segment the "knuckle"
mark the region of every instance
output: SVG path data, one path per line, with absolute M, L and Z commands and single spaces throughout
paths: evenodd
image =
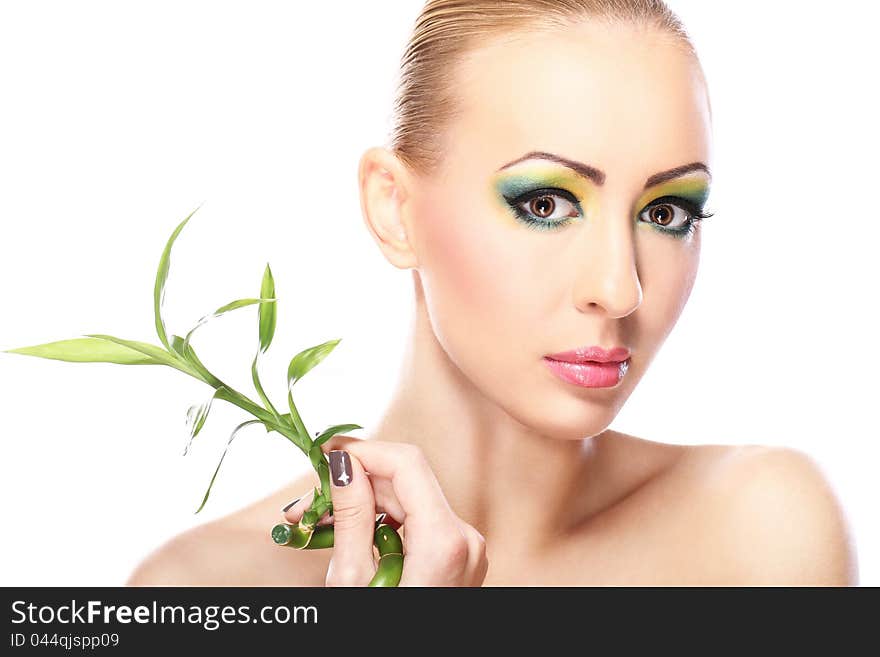
M 468 524 L 469 531 L 471 538 L 472 542 L 475 546 L 476 550 L 481 553 L 485 553 L 486 543 L 485 537 L 477 530 Z
M 348 505 L 340 506 L 334 505 L 333 512 L 333 520 L 335 527 L 343 529 L 358 525 L 363 522 L 366 515 L 366 511 L 364 505 Z
M 402 453 L 406 456 L 407 460 L 414 461 L 418 461 L 424 458 L 424 453 L 421 447 L 415 444 L 407 443 L 402 451 Z
M 462 568 L 466 565 L 469 552 L 468 542 L 458 530 L 450 533 L 448 537 L 442 541 L 438 547 L 437 558 L 441 565 L 445 569 L 458 568 Z
M 356 586 L 361 584 L 364 580 L 365 574 L 362 568 L 355 564 L 345 563 L 337 563 L 331 560 L 327 573 L 325 581 L 325 586 Z
M 417 470 L 430 469 L 429 463 L 424 451 L 420 446 L 410 444 L 403 452 L 404 457 L 410 468 Z

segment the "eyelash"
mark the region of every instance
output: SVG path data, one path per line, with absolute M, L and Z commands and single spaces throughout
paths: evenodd
M 527 212 L 520 206 L 536 198 L 547 196 L 561 196 L 575 205 L 578 211 L 582 212 L 579 201 L 572 194 L 565 190 L 556 188 L 544 188 L 525 193 L 516 198 L 507 200 L 517 217 L 529 227 L 537 230 L 546 231 L 554 230 L 570 223 L 570 218 L 551 222 L 544 221 Z M 684 211 L 687 216 L 687 222 L 684 228 L 678 229 L 667 229 L 658 224 L 651 222 L 656 228 L 676 238 L 686 238 L 695 232 L 697 223 L 712 216 L 713 212 L 705 213 L 689 200 L 675 196 L 664 196 L 653 201 L 640 211 L 640 215 L 649 208 L 659 205 L 675 205 Z

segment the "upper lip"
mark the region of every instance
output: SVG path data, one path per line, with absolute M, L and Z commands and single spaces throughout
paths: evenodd
M 628 359 L 630 355 L 629 349 L 623 347 L 614 347 L 607 349 L 597 346 L 585 346 L 576 348 L 572 350 L 547 355 L 546 357 L 554 360 L 574 363 L 597 362 L 620 362 Z

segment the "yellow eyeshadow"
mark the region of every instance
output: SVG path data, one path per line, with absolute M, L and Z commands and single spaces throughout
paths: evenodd
M 636 211 L 640 211 L 642 207 L 654 199 L 666 196 L 681 196 L 699 205 L 704 204 L 709 192 L 709 184 L 705 177 L 698 175 L 697 176 L 685 177 L 665 182 L 650 188 L 641 195 L 636 203 Z
M 493 188 L 498 189 L 499 187 L 509 190 L 516 188 L 558 187 L 569 191 L 580 198 L 586 197 L 592 186 L 591 182 L 573 172 L 568 169 L 537 164 L 529 165 L 525 164 L 507 171 L 503 171 L 496 174 L 492 181 Z

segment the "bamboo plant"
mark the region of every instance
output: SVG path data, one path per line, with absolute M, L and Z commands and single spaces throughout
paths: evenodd
M 153 294 L 155 328 L 162 346 L 98 334 L 4 351 L 14 353 L 70 362 L 105 362 L 130 365 L 164 365 L 179 370 L 211 386 L 215 391 L 205 403 L 188 407 L 187 415 L 188 439 L 184 454 L 188 453 L 192 442 L 204 425 L 214 399 L 220 399 L 239 407 L 255 418 L 240 423 L 231 433 L 196 514 L 204 508 L 230 444 L 240 430 L 251 424 L 262 424 L 268 432 L 275 431 L 285 437 L 308 457 L 319 478 L 320 485 L 315 488 L 312 502 L 297 524 L 279 523 L 269 533 L 277 545 L 303 549 L 329 548 L 333 546 L 333 525 L 316 526 L 325 513 L 332 513 L 328 460 L 320 447 L 336 434 L 362 428 L 356 424 L 342 424 L 330 426 L 312 438 L 296 407 L 292 395 L 293 386 L 328 355 L 342 339 L 335 339 L 303 350 L 290 361 L 287 372 L 287 396 L 289 412 L 279 413 L 265 393 L 258 374 L 260 356 L 267 351 L 274 337 L 277 312 L 274 280 L 268 262 L 263 275 L 259 297 L 235 300 L 202 317 L 183 338 L 177 335 L 168 337 L 162 315 L 166 281 L 169 273 L 172 247 L 180 233 L 199 206 L 178 225 L 169 238 L 160 259 Z M 228 312 L 258 304 L 259 344 L 251 366 L 252 380 L 262 406 L 213 375 L 197 356 L 191 340 L 195 331 L 208 321 Z M 400 536 L 393 527 L 382 522 L 383 515 L 376 523 L 374 542 L 380 556 L 377 571 L 368 586 L 398 586 L 403 566 L 403 551 Z

